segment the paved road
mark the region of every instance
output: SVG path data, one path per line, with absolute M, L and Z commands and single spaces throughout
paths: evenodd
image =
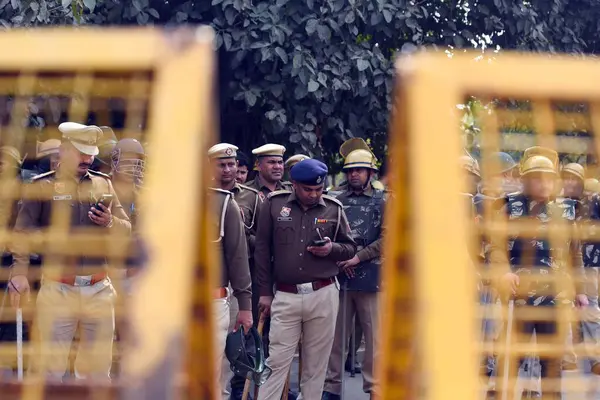
M 345 387 L 344 394 L 344 400 L 369 400 L 369 395 L 363 392 L 362 385 L 363 382 L 361 374 L 356 374 L 354 378 L 350 377 L 350 373 L 346 373 L 345 381 L 344 383 Z M 290 384 L 293 391 L 297 393 L 299 392 L 298 381 L 298 360 L 296 357 L 292 366 L 292 378 Z M 359 360 L 362 352 L 359 349 Z

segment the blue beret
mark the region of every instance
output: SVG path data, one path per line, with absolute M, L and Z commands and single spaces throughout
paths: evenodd
M 321 161 L 313 159 L 306 159 L 299 162 L 292 167 L 290 171 L 291 180 L 307 185 L 314 186 L 321 184 L 325 181 L 328 171 L 327 166 Z

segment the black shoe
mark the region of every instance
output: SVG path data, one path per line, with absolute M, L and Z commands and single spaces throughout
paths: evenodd
M 537 392 L 538 391 L 523 390 L 521 399 L 529 399 L 542 398 L 541 393 Z
M 288 400 L 297 400 L 298 396 L 298 395 L 290 390 L 288 392 Z
M 354 371 L 352 371 L 350 359 L 347 359 L 345 363 L 345 371 L 350 373 L 354 372 L 355 373 L 361 373 L 362 367 L 362 366 L 359 362 L 355 362 L 354 367 Z
M 328 392 L 324 391 L 322 394 L 322 396 L 321 400 L 341 400 L 341 396 L 337 394 L 335 394 Z
M 236 388 L 232 388 L 231 391 L 230 400 L 242 400 L 243 398 L 243 389 Z M 252 398 L 250 394 L 248 396 L 248 400 L 252 400 Z

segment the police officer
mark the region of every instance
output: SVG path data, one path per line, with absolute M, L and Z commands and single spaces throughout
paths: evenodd
M 291 189 L 290 182 L 282 182 L 284 171 L 283 155 L 286 149 L 284 146 L 273 144 L 266 144 L 251 151 L 257 158 L 256 168 L 258 172 L 254 180 L 250 181 L 246 185 L 259 191 L 259 196 L 263 201 L 270 192 L 285 189 Z
M 247 155 L 238 149 L 237 154 L 237 168 L 236 181 L 241 184 L 245 184 L 248 178 L 250 163 Z
M 581 332 L 585 343 L 591 344 L 591 348 L 597 348 L 600 343 L 600 309 L 598 303 L 598 282 L 600 266 L 600 244 L 592 241 L 582 243 L 582 252 L 586 281 L 586 293 L 589 305 L 583 308 L 581 314 Z M 600 220 L 600 204 L 599 197 L 595 194 L 585 195 L 585 170 L 582 165 L 575 163 L 569 163 L 563 167 L 561 174 L 563 185 L 563 196 L 577 201 L 577 221 L 581 225 Z M 600 360 L 593 356 L 590 360 L 592 373 L 600 376 Z M 566 365 L 572 364 L 576 365 L 574 357 L 569 354 Z
M 289 173 L 292 167 L 298 163 L 299 162 L 305 159 L 309 159 L 311 157 L 301 154 L 297 154 L 290 157 L 286 160 L 284 164 L 286 175 L 288 177 L 289 177 Z
M 489 259 L 496 276 L 502 276 L 497 283 L 501 292 L 515 297 L 515 324 L 521 336 L 531 336 L 535 331 L 538 342 L 549 340 L 547 335 L 554 335 L 558 332 L 556 321 L 521 319 L 520 306 L 539 307 L 550 310 L 564 302 L 570 302 L 572 298 L 570 293 L 563 293 L 559 296 L 560 288 L 542 278 L 551 274 L 559 274 L 556 281 L 566 284 L 569 273 L 566 266 L 571 266 L 575 281 L 575 301 L 578 306 L 586 306 L 588 302 L 584 292 L 583 282 L 584 278 L 582 257 L 578 239 L 570 236 L 566 243 L 549 242 L 547 227 L 555 219 L 560 218 L 567 228 L 575 229 L 576 210 L 574 201 L 567 199 L 554 199 L 555 181 L 557 174 L 558 155 L 554 152 L 540 148 L 527 149 L 519 166 L 524 191 L 510 194 L 497 202 L 497 207 L 501 210 L 499 216 L 504 215 L 509 221 L 528 220 L 535 228 L 536 232 L 535 236 L 518 234 L 509 238 L 508 244 L 492 236 L 489 250 Z M 560 378 L 560 362 L 556 357 L 540 356 L 541 372 L 542 378 Z M 542 389 L 544 398 L 560 399 L 560 394 L 546 379 L 542 379 Z M 503 357 L 497 370 L 503 371 Z
M 36 322 L 40 338 L 40 356 L 36 366 L 51 379 L 61 380 L 67 368 L 68 355 L 76 328 L 80 324 L 83 334 L 75 368 L 77 378 L 92 378 L 108 380 L 112 361 L 112 350 L 114 330 L 114 309 L 115 291 L 106 273 L 107 257 L 93 257 L 85 256 L 64 258 L 62 254 L 50 254 L 46 254 L 46 260 L 61 263 L 63 268 L 59 271 L 45 270 L 41 287 L 37 297 Z M 122 208 L 108 176 L 89 169 L 98 151 L 97 143 L 102 134 L 101 128 L 66 121 L 58 127 L 64 137 L 60 149 L 60 163 L 57 171 L 53 171 L 37 176 L 31 184 L 29 196 L 25 197 L 17 219 L 15 232 L 26 233 L 50 227 L 53 210 L 70 216 L 70 227 L 80 227 L 126 238 L 130 234 L 131 224 Z M 18 306 L 30 289 L 28 277 L 29 252 L 26 246 L 14 242 L 15 261 L 9 285 L 12 305 Z M 112 199 L 106 206 L 97 203 L 103 195 L 112 195 Z
M 15 148 L 11 146 L 2 146 L 0 149 L 0 191 L 9 197 L 0 199 L 0 224 L 6 227 L 7 230 L 12 230 L 15 224 L 18 212 L 18 206 L 20 198 L 20 177 L 21 163 L 20 152 Z M 13 264 L 13 258 L 8 248 L 2 248 L 0 252 L 1 260 L 1 266 L 3 273 L 0 279 L 0 342 L 15 342 L 17 338 L 16 324 L 11 316 L 16 312 L 8 307 L 8 279 L 9 273 L 4 272 Z M 13 354 L 5 352 L 0 355 L 0 370 L 5 368 L 10 371 L 17 366 L 16 353 L 16 346 Z M 24 325 L 24 336 L 26 340 L 27 330 Z
M 139 213 L 139 205 L 137 201 L 139 191 L 142 188 L 145 169 L 146 157 L 144 148 L 138 140 L 131 138 L 126 138 L 119 141 L 114 147 L 110 155 L 111 163 L 111 175 L 114 187 L 124 209 L 135 228 Z
M 114 132 L 113 129 L 107 126 L 99 126 L 103 133 L 97 144 L 99 151 L 98 155 L 94 159 L 91 169 L 97 171 L 107 174 L 111 173 L 111 156 L 112 152 L 118 141 Z
M 263 204 L 260 212 L 256 243 L 255 258 L 261 310 L 266 313 L 271 313 L 270 354 L 267 363 L 273 370 L 271 377 L 260 389 L 259 400 L 280 400 L 292 360 L 301 335 L 303 360 L 301 386 L 302 399 L 319 399 L 322 393 L 327 367 L 327 356 L 332 348 L 339 302 L 338 284 L 336 278 L 340 270 L 336 262 L 348 260 L 355 256 L 356 249 L 342 204 L 337 199 L 321 194 L 328 170 L 325 164 L 317 160 L 307 159 L 296 164 L 291 171 L 293 191 L 284 190 L 271 193 Z
M 36 158 L 38 162 L 38 174 L 56 170 L 57 168 L 59 157 L 59 150 L 61 143 L 60 139 L 49 139 L 43 142 L 38 142 L 36 150 Z
M 377 386 L 374 374 L 375 355 L 378 350 L 378 328 L 379 310 L 378 306 L 380 286 L 380 259 L 382 243 L 383 214 L 385 205 L 384 192 L 373 188 L 371 179 L 377 170 L 372 153 L 366 150 L 358 149 L 349 153 L 345 160 L 343 168 L 348 184 L 329 193 L 342 203 L 349 220 L 353 239 L 358 245 L 358 251 L 353 258 L 337 263 L 343 272 L 337 276 L 341 286 L 340 299 L 340 307 L 337 318 L 335 337 L 329 361 L 323 396 L 324 400 L 339 400 L 342 392 L 342 363 L 347 353 L 346 346 L 349 334 L 353 326 L 353 319 L 357 314 L 365 339 L 365 350 L 362 368 L 364 392 L 374 396 L 377 390 Z
M 240 208 L 248 246 L 250 271 L 252 277 L 253 273 L 252 264 L 256 230 L 256 217 L 261 203 L 257 190 L 240 184 L 236 182 L 237 168 L 237 146 L 227 143 L 220 143 L 208 149 L 208 156 L 211 162 L 214 186 L 232 193 L 233 197 Z M 226 384 L 231 378 L 231 399 L 242 398 L 245 379 L 233 375 L 229 368 L 222 369 L 221 384 L 222 395 L 225 400 L 229 394 L 226 390 Z M 234 330 L 239 308 L 235 298 L 231 298 L 230 305 L 230 323 L 229 330 Z M 255 279 L 252 279 L 252 301 L 253 321 L 257 325 L 258 317 L 258 293 L 254 287 Z
M 222 259 L 222 272 L 219 286 L 213 293 L 213 309 L 217 332 L 217 344 L 215 361 L 217 376 L 221 381 L 221 369 L 224 362 L 226 338 L 230 327 L 230 316 L 228 287 L 231 286 L 233 293 L 237 300 L 239 310 L 234 328 L 236 330 L 242 327 L 247 330 L 253 326 L 251 280 L 248 259 L 247 241 L 244 230 L 241 211 L 231 192 L 218 188 L 210 188 L 209 195 L 215 210 L 218 236 L 213 242 L 219 246 Z

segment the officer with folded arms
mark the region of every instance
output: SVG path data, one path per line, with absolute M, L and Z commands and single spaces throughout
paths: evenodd
M 323 194 L 323 185 L 328 173 L 326 165 L 315 159 L 305 159 L 291 168 L 292 191 L 283 190 L 270 193 L 260 209 L 255 254 L 258 287 L 260 293 L 259 306 L 262 312 L 271 313 L 271 326 L 268 365 L 273 371 L 271 377 L 260 389 L 258 399 L 263 400 L 280 400 L 290 366 L 301 335 L 303 361 L 300 388 L 303 399 L 321 399 L 329 355 L 332 348 L 339 303 L 339 287 L 336 277 L 340 271 L 337 262 L 351 259 L 356 254 L 356 245 L 350 234 L 350 229 L 342 204 L 337 200 Z

